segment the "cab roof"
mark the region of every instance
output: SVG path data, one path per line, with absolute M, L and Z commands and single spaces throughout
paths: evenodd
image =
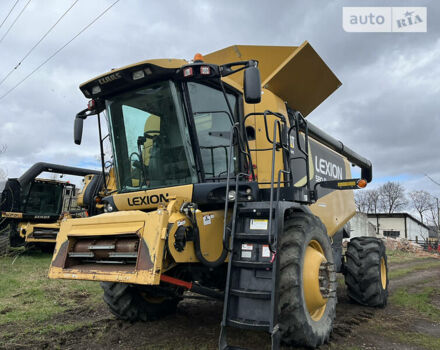
M 305 117 L 342 85 L 339 80 L 307 41 L 299 46 L 269 46 L 235 45 L 204 55 L 205 62 L 219 65 L 237 61 L 257 60 L 259 65 L 262 87 L 272 92 L 283 100 L 292 108 L 300 111 Z M 182 59 L 154 59 L 140 62 L 119 68 L 98 76 L 80 85 L 81 89 L 86 97 L 90 97 L 88 90 L 94 83 L 103 82 L 111 82 L 115 77 L 128 71 L 132 72 L 138 68 L 143 69 L 147 67 L 156 67 L 164 71 L 170 72 L 190 63 Z M 236 87 L 242 87 L 243 81 L 243 71 L 226 77 L 225 81 L 231 83 Z

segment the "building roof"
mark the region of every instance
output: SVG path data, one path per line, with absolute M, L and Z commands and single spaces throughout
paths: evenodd
M 382 218 L 409 218 L 425 228 L 430 231 L 430 227 L 425 224 L 410 214 L 405 212 L 401 213 L 369 213 L 367 214 L 369 218 L 373 218 L 377 217 Z

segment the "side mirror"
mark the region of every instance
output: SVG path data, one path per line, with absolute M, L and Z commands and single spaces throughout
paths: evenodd
M 84 119 L 78 116 L 76 116 L 74 124 L 74 140 L 75 144 L 80 145 L 82 140 L 83 128 L 83 123 Z
M 244 79 L 243 86 L 244 88 L 245 102 L 251 104 L 255 104 L 261 102 L 261 86 L 260 73 L 258 67 L 252 66 L 245 69 L 244 74 Z

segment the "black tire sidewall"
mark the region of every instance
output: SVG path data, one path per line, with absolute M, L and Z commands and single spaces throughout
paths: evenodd
M 289 345 L 300 345 L 314 347 L 321 345 L 329 339 L 335 317 L 336 297 L 329 298 L 324 313 L 317 322 L 312 319 L 306 306 L 303 279 L 303 272 L 306 250 L 311 241 L 317 241 L 320 245 L 328 262 L 334 263 L 332 247 L 325 227 L 317 216 L 305 213 L 298 213 L 286 220 L 284 231 L 281 238 L 280 253 L 285 255 L 280 260 L 280 283 L 284 284 L 280 288 L 280 300 L 284 304 L 279 306 L 279 319 L 282 338 L 283 342 Z M 332 281 L 330 285 L 330 289 L 336 289 L 335 276 L 334 271 L 331 275 Z M 287 279 L 291 276 L 298 281 Z
M 134 285 L 110 282 L 101 282 L 100 284 L 104 292 L 103 298 L 112 313 L 120 319 L 133 322 L 138 321 L 153 321 L 175 312 L 177 308 L 177 305 L 180 300 L 179 298 L 166 298 L 161 302 L 156 303 L 147 301 L 143 295 L 139 287 Z
M 348 294 L 351 300 L 362 305 L 374 307 L 385 307 L 387 304 L 389 280 L 386 250 L 385 246 L 382 240 L 374 237 L 355 237 L 349 243 L 347 249 L 344 271 Z M 381 259 L 384 259 L 386 270 L 386 288 L 384 289 L 382 285 Z M 376 269 L 371 268 L 372 265 L 377 265 Z M 373 271 L 376 275 L 371 275 Z

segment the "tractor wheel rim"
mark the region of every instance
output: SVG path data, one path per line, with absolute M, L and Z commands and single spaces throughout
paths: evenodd
M 387 277 L 386 265 L 384 257 L 381 258 L 380 266 L 381 280 L 382 287 L 385 291 L 386 287 Z
M 328 299 L 324 297 L 322 291 L 325 289 L 329 290 L 330 284 L 328 263 L 321 245 L 317 240 L 311 240 L 306 249 L 303 267 L 303 289 L 306 306 L 310 316 L 313 321 L 318 321 L 323 317 L 327 304 Z

